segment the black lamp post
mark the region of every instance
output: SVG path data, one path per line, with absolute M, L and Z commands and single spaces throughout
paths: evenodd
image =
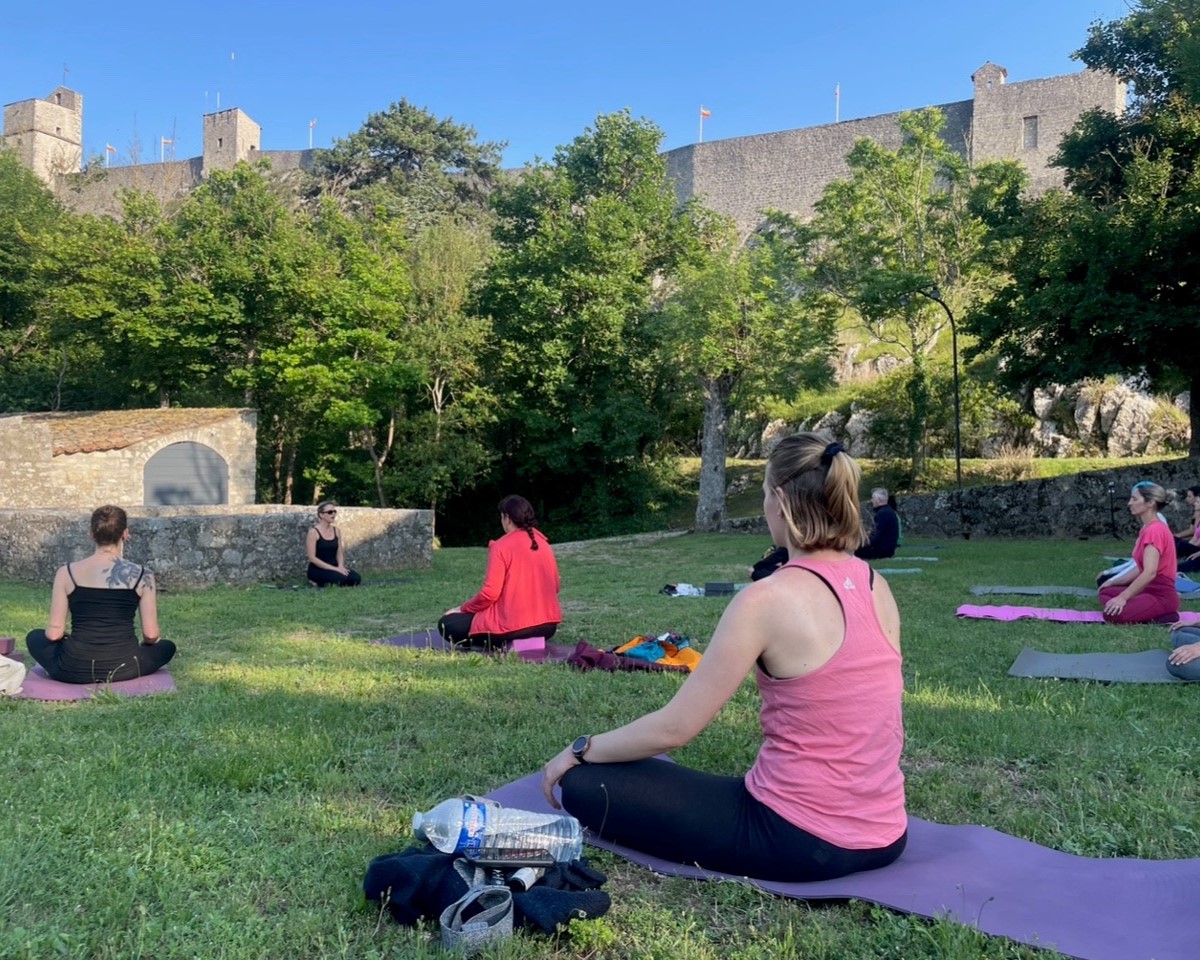
M 955 458 L 958 507 L 964 536 L 968 536 L 962 514 L 962 488 L 961 417 L 960 386 L 956 324 L 954 315 L 942 296 L 939 288 L 935 285 L 928 289 L 920 289 L 915 292 L 940 305 L 947 315 L 952 333 L 952 357 L 954 404 Z

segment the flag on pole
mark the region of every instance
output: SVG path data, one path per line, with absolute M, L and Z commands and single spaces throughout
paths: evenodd
M 116 148 L 110 144 L 106 144 L 105 151 L 106 149 L 106 153 L 114 153 L 118 152 Z
M 703 118 L 711 118 L 711 112 L 708 108 L 700 107 L 700 116 Z
M 162 145 L 173 145 L 173 139 L 162 137 Z

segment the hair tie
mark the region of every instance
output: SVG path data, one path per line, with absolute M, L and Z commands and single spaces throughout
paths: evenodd
M 826 467 L 830 466 L 834 457 L 845 450 L 839 442 L 832 442 L 826 447 L 821 456 L 821 463 Z

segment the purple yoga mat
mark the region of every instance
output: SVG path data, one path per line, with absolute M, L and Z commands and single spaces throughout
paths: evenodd
M 51 679 L 39 664 L 28 672 L 20 692 L 11 696 L 17 699 L 28 699 L 46 701 L 69 701 L 86 699 L 102 689 L 123 696 L 131 697 L 175 692 L 176 688 L 168 670 L 164 667 L 152 674 L 128 680 L 108 683 L 78 684 L 64 683 Z
M 1013 621 L 1023 619 L 1034 619 L 1068 623 L 1104 623 L 1103 614 L 1098 610 L 1083 611 L 1079 610 L 1017 606 L 976 605 L 966 604 L 957 608 L 956 615 L 961 618 L 988 619 L 1004 621 Z M 1200 623 L 1200 613 L 1185 611 L 1179 613 L 1179 622 L 1188 624 Z
M 944 916 L 983 931 L 1086 960 L 1196 960 L 1200 930 L 1195 917 L 1194 893 L 1200 883 L 1200 859 L 1160 861 L 1086 858 L 1063 853 L 983 827 L 939 825 L 910 816 L 908 847 L 900 859 L 888 867 L 835 880 L 806 883 L 783 883 L 734 877 L 662 860 L 586 835 L 587 842 L 661 874 L 699 879 L 717 879 L 741 881 L 771 893 L 802 900 L 858 899 L 929 918 Z M 541 793 L 539 772 L 498 789 L 487 796 L 509 807 L 551 812 Z
M 472 648 L 464 648 L 463 652 L 474 652 L 496 655 L 512 652 L 527 662 L 563 662 L 574 650 L 573 646 L 549 643 L 543 640 L 540 647 L 529 641 L 514 641 L 511 648 L 498 648 L 487 650 Z M 371 641 L 374 644 L 390 645 L 418 649 L 426 649 L 452 653 L 456 648 L 442 637 L 435 628 L 429 628 Z

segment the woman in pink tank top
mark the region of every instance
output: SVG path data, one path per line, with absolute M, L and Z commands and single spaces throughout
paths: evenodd
M 790 559 L 775 575 L 749 585 L 732 599 L 696 669 L 667 705 L 612 731 L 580 737 L 545 765 L 542 789 L 556 808 L 555 788 L 561 784 L 562 805 L 595 834 L 655 856 L 753 878 L 789 881 L 822 880 L 886 866 L 902 854 L 907 839 L 903 776 L 898 765 L 903 742 L 899 614 L 886 582 L 851 553 L 864 542 L 857 463 L 837 444 L 821 434 L 805 433 L 783 440 L 770 456 L 764 486 L 764 512 L 775 543 L 787 544 Z M 748 774 L 731 778 L 693 770 L 655 757 L 688 743 L 706 727 L 751 671 L 760 689 L 763 742 Z

